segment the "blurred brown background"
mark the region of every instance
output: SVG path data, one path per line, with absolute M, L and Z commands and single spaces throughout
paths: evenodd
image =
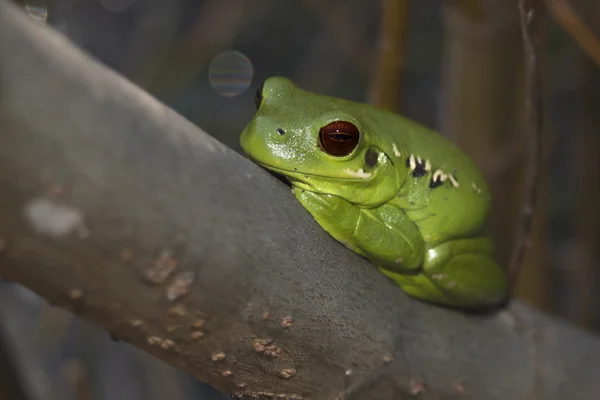
M 525 131 L 523 54 L 516 1 L 494 0 L 416 1 L 300 0 L 19 0 L 32 17 L 55 27 L 102 62 L 131 79 L 237 152 L 239 134 L 254 112 L 253 95 L 263 79 L 273 75 L 288 76 L 305 89 L 380 105 L 401 113 L 452 138 L 476 161 L 488 179 L 494 198 L 489 230 L 497 240 L 498 258 L 506 265 L 510 257 L 520 204 L 528 142 Z M 595 0 L 542 0 L 539 36 L 544 83 L 545 129 L 544 167 L 531 244 L 517 289 L 517 296 L 537 307 L 591 330 L 600 330 L 599 215 L 600 127 L 600 43 L 596 37 L 600 23 L 600 4 Z M 4 282 L 0 286 L 0 399 L 226 399 L 219 393 L 138 350 L 110 339 L 107 334 L 48 304 L 24 288 Z

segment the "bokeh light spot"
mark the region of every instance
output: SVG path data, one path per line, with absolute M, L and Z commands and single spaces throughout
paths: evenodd
M 216 55 L 209 66 L 209 81 L 214 90 L 219 94 L 226 97 L 233 97 L 241 94 L 248 89 L 251 83 L 253 75 L 253 69 L 250 59 L 239 51 L 229 50 Z

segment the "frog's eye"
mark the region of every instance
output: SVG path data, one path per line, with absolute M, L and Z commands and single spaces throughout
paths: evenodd
M 258 110 L 260 106 L 263 99 L 262 91 L 263 91 L 264 84 L 260 86 L 257 91 L 256 91 L 254 100 L 257 111 Z
M 319 134 L 319 145 L 322 150 L 331 155 L 336 156 L 345 156 L 350 154 L 357 147 L 360 137 L 360 133 L 357 127 L 352 123 L 345 121 L 335 121 L 321 128 Z

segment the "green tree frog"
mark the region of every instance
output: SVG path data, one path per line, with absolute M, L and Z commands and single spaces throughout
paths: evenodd
M 241 134 L 241 146 L 252 161 L 288 180 L 298 201 L 332 237 L 368 260 L 411 296 L 430 302 L 458 308 L 481 308 L 498 304 L 506 298 L 508 286 L 504 270 L 493 260 L 493 242 L 481 233 L 489 208 L 490 196 L 484 179 L 472 161 L 455 145 L 441 135 L 399 115 L 365 104 L 304 91 L 284 77 L 273 77 L 266 80 L 256 95 L 257 113 Z

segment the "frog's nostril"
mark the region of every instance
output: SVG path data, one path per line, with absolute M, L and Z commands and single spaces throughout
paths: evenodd
M 286 131 L 285 130 L 281 128 L 277 128 L 277 132 L 282 136 L 286 134 Z

